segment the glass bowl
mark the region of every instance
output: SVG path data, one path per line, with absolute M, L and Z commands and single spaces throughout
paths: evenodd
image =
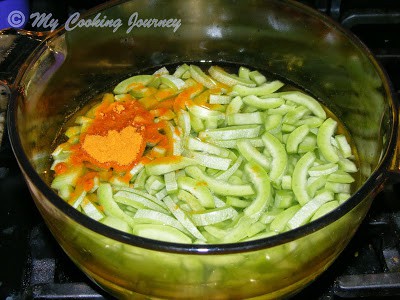
M 368 50 L 356 37 L 322 14 L 294 1 L 199 1 L 195 0 L 151 1 L 114 1 L 87 13 L 79 24 L 72 16 L 64 28 L 48 34 L 17 33 L 17 40 L 37 40 L 37 46 L 27 60 L 23 62 L 13 85 L 8 115 L 8 128 L 13 149 L 37 206 L 52 234 L 74 263 L 95 282 L 117 298 L 153 299 L 274 299 L 291 296 L 303 288 L 329 267 L 351 239 L 367 212 L 375 195 L 380 191 L 390 172 L 399 170 L 395 155 L 398 125 L 398 110 L 389 81 L 380 66 Z M 122 79 L 152 68 L 177 64 L 184 62 L 244 65 L 261 71 L 265 70 L 302 88 L 323 102 L 345 124 L 357 146 L 360 162 L 360 181 L 352 197 L 332 212 L 319 219 L 297 229 L 264 239 L 232 244 L 210 245 L 187 245 L 162 242 L 131 235 L 106 226 L 87 217 L 64 202 L 48 185 L 51 179 L 50 156 L 61 128 L 68 118 L 92 98 L 105 92 Z M 94 21 L 109 20 L 108 26 L 101 26 Z M 147 19 L 158 19 L 148 27 L 144 27 Z

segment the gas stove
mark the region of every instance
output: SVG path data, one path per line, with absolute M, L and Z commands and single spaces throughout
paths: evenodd
M 0 299 L 112 299 L 93 283 L 73 264 L 53 238 L 35 207 L 12 152 L 5 133 L 0 149 L 0 257 L 1 261 L 0 274 Z M 377 196 L 366 218 L 350 243 L 330 268 L 292 299 L 340 299 L 344 298 L 389 299 L 398 299 L 400 292 L 400 204 L 398 200 L 400 193 L 400 184 L 390 184 Z M 354 33 L 369 47 L 388 74 L 398 98 L 400 100 L 400 40 L 397 35 L 400 30 L 400 1 L 379 0 L 305 0 L 299 1 L 316 9 L 332 18 Z M 54 12 L 62 20 L 68 18 L 68 13 L 85 10 L 104 1 L 42 1 L 31 1 L 31 9 L 46 12 Z

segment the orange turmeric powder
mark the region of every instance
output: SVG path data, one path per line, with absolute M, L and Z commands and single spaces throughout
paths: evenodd
M 124 101 L 118 102 L 109 102 L 106 94 L 102 103 L 96 111 L 94 121 L 89 126 L 85 132 L 81 134 L 80 140 L 79 144 L 73 146 L 72 163 L 77 164 L 88 163 L 106 169 L 112 169 L 118 171 L 125 171 L 129 170 L 137 163 L 143 159 L 143 154 L 147 143 L 158 144 L 159 147 L 164 147 L 167 151 L 171 146 L 167 136 L 161 133 L 167 127 L 165 122 L 154 123 L 155 116 L 148 111 L 145 106 L 138 101 L 132 98 L 128 98 Z
M 115 162 L 120 166 L 130 165 L 134 161 L 135 161 L 140 152 L 143 141 L 143 136 L 132 126 L 127 126 L 119 132 L 112 130 L 108 131 L 107 136 L 93 135 L 86 135 L 82 147 L 90 156 L 102 164 L 106 163 Z

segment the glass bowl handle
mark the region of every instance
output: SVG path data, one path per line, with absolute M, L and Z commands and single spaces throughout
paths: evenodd
M 398 124 L 397 135 L 396 137 L 397 141 L 395 151 L 393 157 L 393 159 L 388 171 L 388 178 L 390 182 L 395 183 L 400 183 L 400 124 Z M 398 108 L 397 118 L 398 117 L 400 116 L 400 108 Z
M 0 147 L 4 138 L 6 119 L 6 113 L 8 104 L 15 80 L 21 67 L 27 59 L 48 35 L 48 33 L 42 32 L 34 32 L 18 29 L 5 29 L 0 31 Z
M 36 32 L 18 29 L 5 29 L 0 31 L 0 79 L 3 83 L 11 86 L 14 82 L 20 68 L 36 48 L 45 40 L 49 33 L 45 32 Z

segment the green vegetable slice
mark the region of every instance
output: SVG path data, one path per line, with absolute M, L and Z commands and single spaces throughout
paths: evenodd
M 265 96 L 273 93 L 281 88 L 284 84 L 278 80 L 275 80 L 275 81 L 263 83 L 262 85 L 255 87 L 249 87 L 242 84 L 238 84 L 233 87 L 232 90 L 233 94 L 236 94 L 243 97 L 244 96 L 254 95 L 257 96 Z
M 276 215 L 270 225 L 270 230 L 279 233 L 285 231 L 285 229 L 289 220 L 294 216 L 301 207 L 300 205 L 295 205 L 288 208 Z
M 283 99 L 279 97 L 269 97 L 261 98 L 253 94 L 244 97 L 242 100 L 245 104 L 261 109 L 265 110 L 267 109 L 276 108 L 280 106 L 284 103 Z
M 185 169 L 186 173 L 193 178 L 195 178 L 201 181 L 204 181 L 211 190 L 217 194 L 228 196 L 248 196 L 254 194 L 253 188 L 248 184 L 235 185 L 219 180 L 210 177 L 204 174 L 198 167 L 194 166 L 190 166 Z
M 271 181 L 275 181 L 282 176 L 286 169 L 288 160 L 286 151 L 283 144 L 274 136 L 268 132 L 265 132 L 262 137 L 264 143 L 266 148 L 272 156 L 272 161 L 269 174 Z
M 227 73 L 226 71 L 221 68 L 217 66 L 211 66 L 208 70 L 209 74 L 216 80 L 220 82 L 229 86 L 234 86 L 232 85 L 240 84 L 246 86 L 253 87 L 257 85 L 254 82 L 249 79 L 243 78 L 238 76 L 234 74 Z
M 298 210 L 294 216 L 288 221 L 287 226 L 291 229 L 293 229 L 305 224 L 309 221 L 315 212 L 325 203 L 334 199 L 334 194 L 330 191 L 325 191 L 317 195 Z
M 201 240 L 206 241 L 205 237 L 200 232 L 195 225 L 181 208 L 168 196 L 164 198 L 164 201 L 170 211 L 185 228 L 196 238 Z
M 313 221 L 325 215 L 331 211 L 335 209 L 339 206 L 339 202 L 337 201 L 329 201 L 320 206 L 315 212 L 310 220 L 311 221 Z
M 327 118 L 324 122 L 320 127 L 318 131 L 317 140 L 318 149 L 325 159 L 330 162 L 335 163 L 339 161 L 339 157 L 337 152 L 331 143 L 331 139 L 335 132 L 337 127 L 337 122 L 331 118 Z
M 227 170 L 229 167 L 232 161 L 230 158 L 226 158 L 198 152 L 191 151 L 193 152 L 189 152 L 185 155 L 197 161 L 199 165 L 219 170 Z
M 326 113 L 325 111 L 319 102 L 312 97 L 303 93 L 298 91 L 293 91 L 295 92 L 284 92 L 280 93 L 280 96 L 287 100 L 289 100 L 297 104 L 302 105 L 306 107 L 312 111 L 317 117 L 324 119 L 326 118 Z
M 210 154 L 214 154 L 219 156 L 222 157 L 228 157 L 229 155 L 229 150 L 213 145 L 214 144 L 207 143 L 196 138 L 190 137 L 189 137 L 187 141 L 187 148 L 191 150 L 202 151 Z
M 145 86 L 149 84 L 155 77 L 152 75 L 137 75 L 126 79 L 121 82 L 114 88 L 113 93 L 116 94 L 125 94 L 129 92 L 134 86 L 131 85 L 136 84 L 142 84 Z
M 145 165 L 145 169 L 149 175 L 160 175 L 181 169 L 185 168 L 187 166 L 194 165 L 198 163 L 196 160 L 190 158 L 184 157 L 179 157 L 178 161 L 174 159 L 170 159 L 164 162 L 161 162 L 156 160 L 149 163 Z
M 213 196 L 211 192 L 207 186 L 201 180 L 188 177 L 184 176 L 186 177 L 179 177 L 177 180 L 179 188 L 180 188 L 189 192 L 195 196 L 201 204 L 203 207 L 210 208 L 214 208 L 215 204 Z
M 98 189 L 97 190 L 97 195 L 99 203 L 99 204 L 103 206 L 106 215 L 110 215 L 116 218 L 120 219 L 124 221 L 131 226 L 134 226 L 135 224 L 134 220 L 121 209 L 115 201 L 113 197 L 112 188 L 110 184 L 106 183 L 101 183 Z
M 332 163 L 326 163 L 328 164 L 323 164 L 319 165 L 309 168 L 308 173 L 311 176 L 319 176 L 328 175 L 337 171 L 338 169 L 338 164 Z
M 177 90 L 183 89 L 185 86 L 185 81 L 172 75 L 169 75 L 165 74 L 160 77 L 161 79 L 161 83 L 165 84 L 174 89 Z
M 204 226 L 216 224 L 233 218 L 237 216 L 238 214 L 236 210 L 231 207 L 228 207 L 224 206 L 226 207 L 217 208 L 208 210 L 204 212 L 195 212 L 191 214 L 191 217 L 195 225 L 200 226 Z
M 152 210 L 146 209 L 138 209 L 135 214 L 133 218 L 137 224 L 145 223 L 146 224 L 157 224 L 170 226 L 175 228 L 183 232 L 185 232 L 186 229 L 183 227 L 181 223 L 171 216 L 167 214 Z
M 262 154 L 254 147 L 251 144 L 248 140 L 244 139 L 240 140 L 238 140 L 237 145 L 237 147 L 239 151 L 246 160 L 250 162 L 254 162 L 260 165 L 265 169 L 270 169 L 270 162 L 267 157 L 266 157 Z
M 175 243 L 190 244 L 192 243 L 192 239 L 177 229 L 166 225 L 150 224 L 139 224 L 134 227 L 132 232 L 133 234 L 147 238 L 162 241 L 170 242 Z
M 253 113 L 239 113 L 227 115 L 226 120 L 228 125 L 240 125 L 259 124 L 263 124 L 264 122 L 264 118 L 261 112 L 255 112 Z
M 150 200 L 137 194 L 128 192 L 126 191 L 118 191 L 114 196 L 114 200 L 119 203 L 131 206 L 138 209 L 141 208 L 146 208 L 153 209 L 153 210 L 165 213 L 168 212 L 164 208 L 157 203 Z
M 309 129 L 307 125 L 301 125 L 292 131 L 289 135 L 287 139 L 286 145 L 286 149 L 288 153 L 297 153 L 299 144 L 302 142 L 309 132 Z
M 295 166 L 292 177 L 292 188 L 298 202 L 302 205 L 306 204 L 310 200 L 310 196 L 308 194 L 306 189 L 308 169 L 312 165 L 316 158 L 314 152 L 308 152 L 302 156 L 299 160 Z
M 194 65 L 190 65 L 189 67 L 190 73 L 193 79 L 200 83 L 204 86 L 210 89 L 214 89 L 217 86 L 215 81 L 209 76 L 204 73 L 200 67 Z
M 103 224 L 105 225 L 121 231 L 130 233 L 132 232 L 132 228 L 130 227 L 128 223 L 117 217 L 111 216 L 106 216 L 100 220 L 99 221 Z
M 222 128 L 206 130 L 199 133 L 199 138 L 203 140 L 210 138 L 210 139 L 223 140 L 228 140 L 244 138 L 257 138 L 261 130 L 261 125 L 239 125 L 237 126 L 230 126 Z
M 245 170 L 255 187 L 256 191 L 256 197 L 252 202 L 244 211 L 245 215 L 257 220 L 258 220 L 265 210 L 266 210 L 270 203 L 272 198 L 271 193 L 271 186 L 269 177 L 266 171 L 262 167 L 255 163 L 250 162 L 245 166 Z

